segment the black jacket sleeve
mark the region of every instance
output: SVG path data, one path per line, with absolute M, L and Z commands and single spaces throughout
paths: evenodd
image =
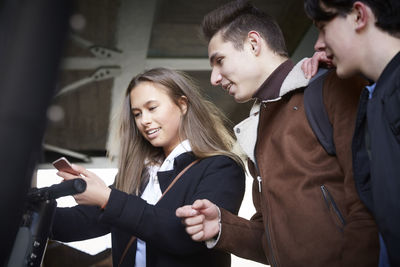
M 111 225 L 118 228 L 143 240 L 149 245 L 173 254 L 187 254 L 194 253 L 200 250 L 206 250 L 205 244 L 194 242 L 187 234 L 179 218 L 175 217 L 175 209 L 181 206 L 191 204 L 198 199 L 208 199 L 220 207 L 222 207 L 234 213 L 238 212 L 244 194 L 245 184 L 245 177 L 243 169 L 235 162 L 231 159 L 225 156 L 216 156 L 204 159 L 189 169 L 164 197 L 154 206 L 148 204 L 139 197 L 127 194 L 117 190 L 113 189 L 110 196 L 108 204 L 101 217 L 101 222 Z
M 99 222 L 99 218 L 101 211 L 98 207 L 92 206 L 80 205 L 70 208 L 57 208 L 56 211 L 52 228 L 51 239 L 58 240 L 64 242 L 79 241 L 88 239 L 104 235 L 110 232 L 110 229 L 108 225 Z

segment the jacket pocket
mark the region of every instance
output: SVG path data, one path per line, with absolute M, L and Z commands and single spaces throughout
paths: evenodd
M 325 185 L 321 185 L 320 187 L 322 194 L 324 200 L 330 213 L 332 216 L 336 226 L 340 229 L 339 230 L 343 232 L 343 227 L 344 227 L 346 223 L 344 218 L 337 205 L 334 200 L 333 196 L 330 193 Z

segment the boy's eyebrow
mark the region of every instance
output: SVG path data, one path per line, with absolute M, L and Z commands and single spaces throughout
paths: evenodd
M 216 56 L 217 58 L 218 52 L 216 52 L 212 54 L 209 59 L 211 67 L 212 65 L 213 67 L 213 61 L 214 63 Z

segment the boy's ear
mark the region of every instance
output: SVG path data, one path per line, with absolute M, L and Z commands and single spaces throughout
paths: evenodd
M 356 31 L 360 31 L 366 27 L 370 19 L 373 19 L 373 15 L 371 10 L 368 6 L 363 3 L 359 1 L 356 1 L 353 5 L 354 18 L 355 27 Z
M 262 38 L 260 34 L 256 31 L 250 31 L 248 34 L 248 40 L 251 46 L 252 51 L 257 55 L 259 54 L 261 50 Z

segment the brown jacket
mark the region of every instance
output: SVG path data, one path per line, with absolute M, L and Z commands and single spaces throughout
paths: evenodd
M 324 101 L 332 125 L 337 156 L 329 156 L 318 141 L 306 118 L 303 102 L 303 87 L 308 84 L 300 69 L 300 63 L 294 66 L 289 59 L 279 67 L 266 81 L 255 95 L 258 100 L 252 110 L 250 117 L 235 127 L 235 132 L 242 147 L 252 160 L 249 165 L 250 171 L 255 178 L 253 185 L 253 200 L 257 213 L 249 220 L 238 217 L 222 209 L 222 228 L 221 235 L 216 247 L 242 257 L 276 266 L 290 267 L 299 266 L 315 267 L 346 266 L 378 267 L 378 236 L 376 226 L 371 216 L 359 199 L 355 187 L 352 174 L 351 143 L 359 94 L 366 82 L 357 78 L 341 80 L 332 72 L 326 78 L 323 89 Z

